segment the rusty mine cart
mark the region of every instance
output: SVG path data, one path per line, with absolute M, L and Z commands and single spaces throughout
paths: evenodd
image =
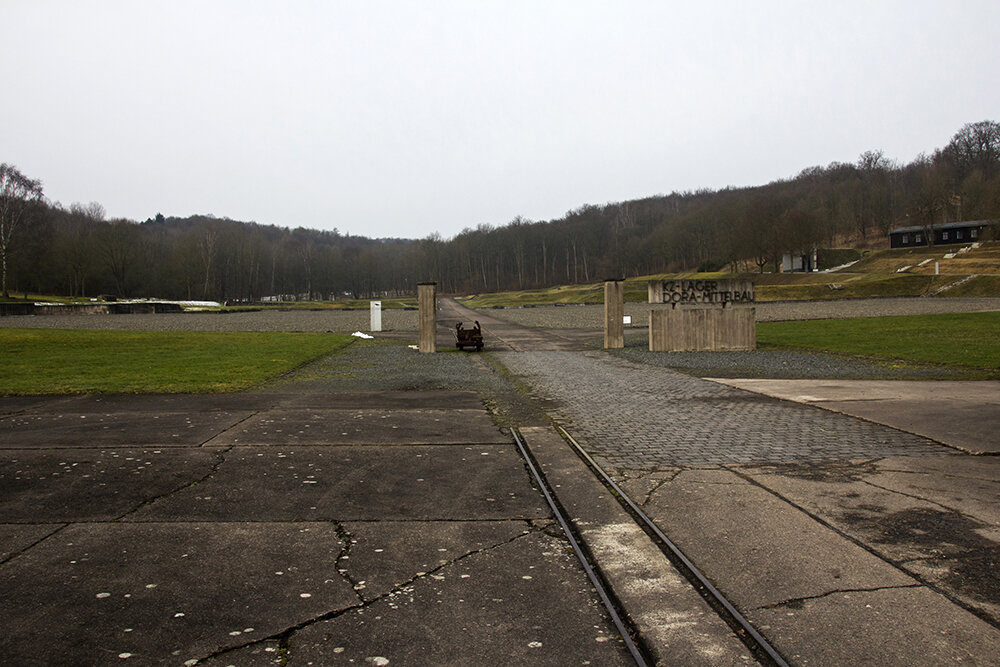
M 474 347 L 478 351 L 482 350 L 484 343 L 480 325 L 478 321 L 475 321 L 475 327 L 470 329 L 463 328 L 463 323 L 459 322 L 456 326 L 456 346 L 460 351 L 465 347 Z

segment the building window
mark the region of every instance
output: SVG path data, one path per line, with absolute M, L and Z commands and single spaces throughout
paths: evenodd
M 920 243 L 922 242 L 922 235 L 920 234 L 916 234 L 915 237 L 915 243 L 919 244 Z
M 904 245 L 908 243 L 909 241 L 909 237 L 907 234 L 903 234 L 901 238 L 901 243 Z
M 945 231 L 943 232 L 942 233 L 942 240 L 945 241 L 949 240 L 949 232 Z
M 974 229 L 970 230 L 970 238 L 974 238 L 973 239 L 977 238 L 978 234 L 978 229 Z
M 957 230 L 959 231 L 956 231 L 956 240 L 962 240 L 963 238 L 963 234 L 961 230 Z

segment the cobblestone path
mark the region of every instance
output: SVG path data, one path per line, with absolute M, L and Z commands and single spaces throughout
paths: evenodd
M 498 352 L 503 365 L 530 385 L 537 396 L 555 401 L 554 415 L 601 462 L 617 468 L 871 458 L 906 455 L 947 455 L 951 450 L 926 439 L 863 420 L 727 387 L 664 368 L 641 365 L 596 352 Z

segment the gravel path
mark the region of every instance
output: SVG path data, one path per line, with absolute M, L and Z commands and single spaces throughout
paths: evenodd
M 439 347 L 437 354 L 422 354 L 412 349 L 406 342 L 384 339 L 359 340 L 333 354 L 322 357 L 263 386 L 262 391 L 320 393 L 387 391 L 473 391 L 480 396 L 499 424 L 509 426 L 547 425 L 543 406 L 517 387 L 491 354 L 459 351 L 453 347 Z
M 370 313 L 366 310 L 263 310 L 254 312 L 246 311 L 224 313 L 212 312 L 197 312 L 162 314 L 104 315 L 41 315 L 0 317 L 0 326 L 8 327 L 186 331 L 283 331 L 306 332 L 341 332 L 368 331 L 370 324 Z M 383 329 L 417 331 L 418 311 L 388 309 L 382 311 Z
M 834 301 L 772 302 L 756 304 L 758 321 L 769 321 L 823 319 L 901 315 L 989 311 L 1000 311 L 1000 298 L 882 298 L 878 299 L 855 299 Z M 603 329 L 603 304 L 590 305 L 544 306 L 520 308 L 491 309 L 484 311 L 498 318 L 529 327 Z M 631 316 L 634 326 L 647 326 L 650 307 L 648 303 L 625 303 L 625 314 Z M 671 306 L 656 305 L 651 308 L 663 308 Z
M 337 332 L 368 331 L 370 313 L 366 310 L 263 310 L 254 312 L 196 312 L 169 314 L 109 315 L 45 315 L 0 317 L 0 327 L 145 330 L 236 331 L 294 331 Z M 992 311 L 1000 310 L 1000 298 L 885 298 L 835 301 L 762 303 L 756 305 L 758 321 L 798 320 L 916 314 Z M 603 326 L 603 305 L 522 307 L 482 311 L 499 318 L 528 327 L 601 330 Z M 386 331 L 416 331 L 418 327 L 418 311 L 387 309 L 382 312 L 383 326 Z M 645 326 L 648 321 L 649 303 L 626 303 L 624 312 L 632 317 L 634 326 Z

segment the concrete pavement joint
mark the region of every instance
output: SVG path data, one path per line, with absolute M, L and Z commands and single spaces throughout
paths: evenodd
M 60 525 L 49 533 L 22 549 L 11 553 L 8 557 L 0 561 L 0 567 L 6 564 L 52 537 L 73 524 L 71 523 L 65 523 Z M 23 524 L 26 525 L 40 525 L 38 524 Z

